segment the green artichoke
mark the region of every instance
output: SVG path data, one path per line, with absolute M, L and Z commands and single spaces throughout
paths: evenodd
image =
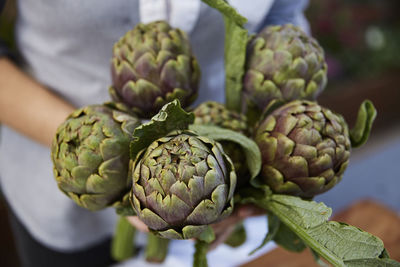
M 193 110 L 195 117 L 194 124 L 211 125 L 217 126 L 228 129 L 245 134 L 247 132 L 246 117 L 242 114 L 237 113 L 234 111 L 228 110 L 223 104 L 216 102 L 212 101 L 208 101 L 202 103 Z
M 235 131 L 246 135 L 248 130 L 247 128 L 246 117 L 242 114 L 227 109 L 224 104 L 212 101 L 208 101 L 202 103 L 194 109 L 195 119 L 194 123 L 202 125 L 212 125 L 217 126 Z M 238 144 L 228 141 L 220 141 L 221 144 L 226 154 L 230 157 L 233 162 L 238 179 L 238 185 L 245 184 L 247 180 L 246 178 L 249 173 L 244 158 L 244 154 L 241 148 Z
M 248 105 L 262 110 L 268 105 L 271 100 L 277 99 L 288 101 L 300 99 L 315 100 L 325 87 L 327 82 L 327 65 L 324 58 L 324 52 L 322 48 L 315 39 L 309 36 L 299 28 L 291 24 L 287 24 L 282 26 L 270 26 L 265 28 L 254 38 L 249 42 L 247 50 L 246 72 L 245 72 L 243 93 Z
M 227 217 L 233 211 L 233 195 L 236 184 L 236 176 L 231 160 L 224 153 L 219 143 L 207 138 L 199 136 L 190 132 L 184 132 L 161 138 L 153 142 L 146 150 L 142 150 L 130 166 L 133 182 L 131 198 L 132 204 L 139 218 L 152 230 L 164 238 L 175 239 L 185 239 L 197 237 L 208 228 L 208 225 Z
M 261 151 L 263 164 L 261 176 L 265 183 L 270 186 L 273 191 L 277 193 L 288 194 L 308 198 L 327 191 L 339 182 L 348 164 L 351 146 L 349 136 L 348 128 L 343 118 L 326 108 L 320 106 L 314 102 L 297 100 L 289 103 L 275 110 L 263 120 L 257 128 L 255 134 L 255 140 Z
M 183 107 L 190 105 L 196 99 L 200 77 L 200 70 L 196 59 L 192 53 L 189 41 L 186 33 L 178 29 L 173 29 L 165 21 L 159 21 L 148 24 L 139 24 L 132 30 L 126 33 L 113 47 L 113 56 L 111 62 L 111 66 L 112 80 L 113 84 L 110 88 L 110 94 L 114 101 L 122 102 L 129 106 L 136 113 L 145 118 L 149 118 L 156 114 L 163 105 L 175 99 L 179 99 Z
M 74 111 L 58 129 L 52 144 L 51 155 L 54 166 L 54 175 L 60 189 L 79 205 L 92 211 L 99 210 L 111 205 L 124 201 L 124 196 L 130 191 L 131 181 L 128 177 L 129 155 L 129 146 L 134 129 L 140 124 L 139 120 L 135 117 L 121 111 L 110 105 L 92 105 Z

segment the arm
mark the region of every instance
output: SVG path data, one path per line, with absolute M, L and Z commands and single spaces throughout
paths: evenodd
M 50 146 L 57 128 L 74 109 L 74 107 L 49 91 L 20 70 L 7 58 L 0 58 L 0 122 L 33 139 L 45 145 Z

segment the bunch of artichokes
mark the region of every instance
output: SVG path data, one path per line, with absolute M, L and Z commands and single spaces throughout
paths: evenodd
M 348 127 L 342 117 L 314 102 L 327 83 L 327 65 L 324 59 L 324 53 L 317 41 L 292 24 L 267 27 L 248 41 L 243 81 L 239 79 L 245 115 L 228 109 L 222 104 L 210 101 L 201 104 L 193 110 L 194 116 L 191 123 L 198 125 L 212 125 L 239 133 L 247 140 L 249 135 L 255 142 L 249 140 L 257 152 L 249 155 L 257 155 L 262 167 L 253 168 L 261 171 L 258 176 L 251 174 L 248 167 L 257 165 L 247 164 L 243 146 L 222 137 L 220 143 L 182 127 L 183 122 L 162 121 L 170 116 L 182 119 L 172 111 L 170 115 L 162 106 L 177 98 L 185 109 L 194 101 L 198 93 L 200 70 L 196 59 L 192 53 L 187 35 L 182 30 L 172 28 L 167 22 L 158 21 L 147 24 L 139 24 L 125 35 L 114 45 L 111 66 L 112 84 L 108 90 L 115 104 L 93 105 L 78 109 L 59 127 L 52 146 L 52 160 L 54 164 L 54 174 L 60 189 L 80 206 L 95 211 L 111 205 L 124 207 L 129 192 L 130 201 L 129 205 L 156 236 L 171 239 L 184 239 L 197 238 L 210 229 L 209 225 L 224 219 L 232 213 L 234 206 L 234 194 L 239 194 L 237 188 L 268 186 L 274 193 L 287 194 L 309 199 L 332 188 L 339 182 L 348 164 L 351 146 Z M 139 118 L 150 118 L 157 114 L 149 123 L 141 125 Z M 130 147 L 138 142 L 140 148 L 134 153 Z M 257 110 L 255 118 L 250 112 L 251 108 Z M 244 229 L 238 228 L 242 240 Z M 165 134 L 160 139 L 158 130 Z M 241 244 L 233 238 L 232 244 Z M 259 184 L 252 183 L 256 177 Z

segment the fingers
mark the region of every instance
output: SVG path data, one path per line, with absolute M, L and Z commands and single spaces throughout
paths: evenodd
M 149 232 L 149 230 L 147 226 L 137 217 L 139 216 L 126 216 L 126 218 L 132 225 L 133 226 L 137 229 L 142 232 Z

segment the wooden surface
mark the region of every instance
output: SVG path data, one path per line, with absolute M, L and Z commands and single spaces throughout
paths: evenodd
M 333 220 L 347 223 L 358 227 L 377 236 L 382 239 L 391 257 L 400 262 L 400 216 L 394 212 L 381 205 L 371 201 L 365 200 L 352 205 L 352 206 L 334 216 Z M 276 248 L 270 252 L 242 266 L 243 267 L 258 267 L 263 266 L 286 267 L 317 267 L 319 266 L 315 263 L 311 254 L 308 250 L 301 253 L 292 253 L 280 248 Z

